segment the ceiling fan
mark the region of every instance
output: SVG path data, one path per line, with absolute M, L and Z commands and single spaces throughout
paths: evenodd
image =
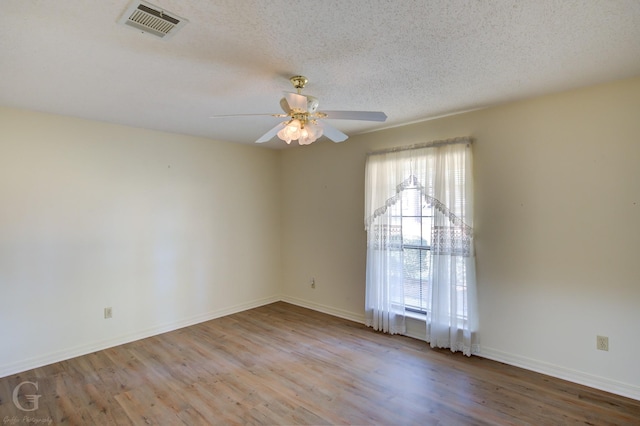
M 275 136 L 290 144 L 292 140 L 298 140 L 300 145 L 307 145 L 313 142 L 323 135 L 335 142 L 342 142 L 348 138 L 346 134 L 321 120 L 328 119 L 362 120 L 384 122 L 387 117 L 385 113 L 376 111 L 318 111 L 318 98 L 300 93 L 309 80 L 303 76 L 294 76 L 289 79 L 298 93 L 284 92 L 285 97 L 279 103 L 285 114 L 244 114 L 240 116 L 267 115 L 286 119 L 257 139 L 255 143 L 263 143 L 269 141 Z M 211 117 L 216 118 L 238 116 L 240 115 L 224 115 Z

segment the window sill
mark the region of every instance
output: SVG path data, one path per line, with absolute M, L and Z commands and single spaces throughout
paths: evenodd
M 405 317 L 410 318 L 421 321 L 426 323 L 426 314 L 423 314 L 415 312 L 409 311 L 405 311 Z

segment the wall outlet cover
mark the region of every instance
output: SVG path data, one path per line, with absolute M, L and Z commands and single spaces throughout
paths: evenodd
M 608 337 L 604 336 L 597 336 L 597 348 L 598 350 L 607 351 L 609 350 L 609 346 Z

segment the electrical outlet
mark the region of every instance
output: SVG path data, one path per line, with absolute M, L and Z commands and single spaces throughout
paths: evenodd
M 312 289 L 315 289 L 316 285 L 315 282 L 315 278 L 311 278 L 310 283 Z
M 607 351 L 609 350 L 609 346 L 608 337 L 604 336 L 597 336 L 597 348 L 598 350 Z
M 104 308 L 104 318 L 107 319 L 112 318 L 112 307 L 108 307 Z

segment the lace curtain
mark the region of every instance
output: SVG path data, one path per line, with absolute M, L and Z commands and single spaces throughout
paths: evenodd
M 407 188 L 419 189 L 425 204 L 432 208 L 433 216 L 430 226 L 429 266 L 426 279 L 427 305 L 426 311 L 427 339 L 432 347 L 450 348 L 468 355 L 479 352 L 478 325 L 473 238 L 473 192 L 471 140 L 466 137 L 453 140 L 434 142 L 419 146 L 368 155 L 366 164 L 365 225 L 367 236 L 366 296 L 365 304 L 366 324 L 378 330 L 393 334 L 406 332 L 404 258 L 402 220 L 392 212 Z

